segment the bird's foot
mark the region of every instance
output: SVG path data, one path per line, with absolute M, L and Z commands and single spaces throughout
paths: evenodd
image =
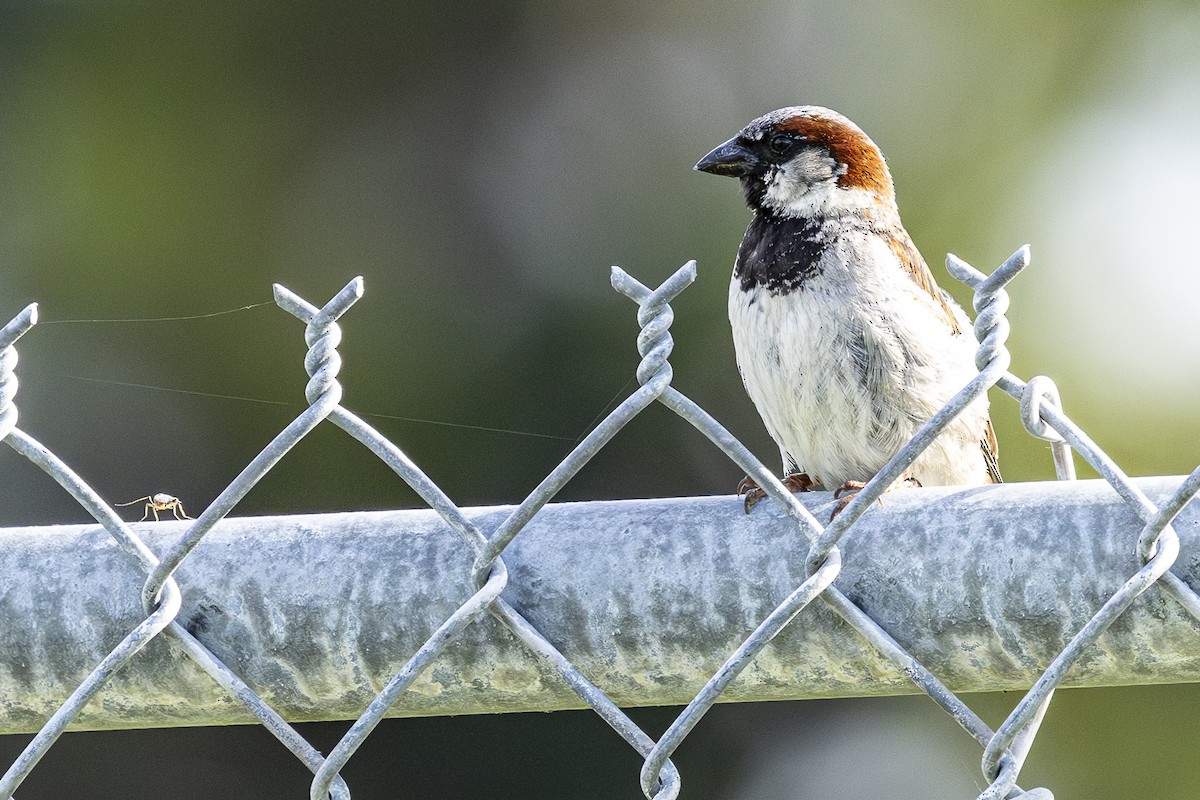
M 753 479 L 747 476 L 740 481 L 737 488 L 737 495 L 745 495 L 744 510 L 748 514 L 753 506 L 768 495 Z M 790 492 L 805 492 L 818 485 L 807 473 L 800 472 L 789 474 L 783 478 L 782 483 Z
M 859 492 L 865 487 L 866 483 L 862 481 L 848 480 L 834 491 L 834 497 L 837 501 L 830 516 L 831 522 L 840 512 L 844 510 Z M 904 476 L 885 490 L 885 494 L 899 487 L 920 488 L 922 484 L 916 478 L 909 476 Z M 882 496 L 876 501 L 882 506 Z

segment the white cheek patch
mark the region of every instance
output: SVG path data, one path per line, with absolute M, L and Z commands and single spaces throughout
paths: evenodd
M 862 211 L 880 203 L 880 198 L 873 192 L 855 188 L 851 189 L 839 187 L 834 178 L 816 184 L 797 181 L 780 170 L 776 173 L 768 174 L 765 194 L 762 202 L 783 217 L 804 217 L 837 216 L 844 213 Z
M 861 208 L 869 205 L 870 194 L 859 190 L 848 190 L 837 186 L 836 180 L 846 172 L 847 167 L 838 163 L 821 149 L 809 148 L 802 151 L 785 164 L 774 167 L 765 177 L 764 203 L 786 216 L 809 216 L 819 213 L 829 213 L 847 209 Z M 856 193 L 869 196 L 867 198 L 855 197 Z
M 814 148 L 808 148 L 803 150 L 784 166 L 788 172 L 795 175 L 798 180 L 806 179 L 810 183 L 826 181 L 845 171 L 844 167 L 840 170 L 836 161 L 826 153 Z

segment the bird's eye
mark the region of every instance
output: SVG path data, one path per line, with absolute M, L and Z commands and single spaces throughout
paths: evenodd
M 776 134 L 769 139 L 768 145 L 772 152 L 777 155 L 784 155 L 790 150 L 794 142 L 793 138 L 787 134 Z

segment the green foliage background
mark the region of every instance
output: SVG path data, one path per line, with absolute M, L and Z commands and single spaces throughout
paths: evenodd
M 409 2 L 392 4 L 249 3 L 175 4 L 19 2 L 0 5 L 0 317 L 38 300 L 45 321 L 198 315 L 269 300 L 272 281 L 319 302 L 363 274 L 368 293 L 344 321 L 345 402 L 382 428 L 461 504 L 519 502 L 628 383 L 636 364 L 634 307 L 607 286 L 610 263 L 654 284 L 694 257 L 701 277 L 675 304 L 675 382 L 768 460 L 774 451 L 736 376 L 724 309 L 729 267 L 747 217 L 734 184 L 691 172 L 692 163 L 754 116 L 783 105 L 817 103 L 837 108 L 863 126 L 888 154 L 906 224 L 941 282 L 967 302 L 940 265 L 949 249 L 987 271 L 1028 240 L 1034 265 L 1012 288 L 1013 371 L 1055 377 L 1069 411 L 1132 475 L 1186 473 L 1200 461 L 1196 299 L 1200 164 L 1200 12 L 1180 3 L 696 2 Z M 196 321 L 42 325 L 21 341 L 21 421 L 112 501 L 164 490 L 201 509 L 299 409 L 304 387 L 302 327 L 280 311 L 267 307 Z M 894 796 L 969 797 L 978 788 L 977 749 L 925 700 L 901 700 L 719 708 L 679 753 L 688 799 Z M 354 796 L 637 798 L 637 759 L 592 715 L 567 713 L 547 717 L 389 721 L 349 769 Z M 1195 797 L 1196 694 L 1190 686 L 1061 693 L 1022 781 L 1052 787 L 1058 797 Z M 305 797 L 304 772 L 261 730 L 68 735 L 26 785 L 21 797 Z M 563 500 L 730 492 L 741 474 L 684 423 L 662 410 L 643 415 L 563 493 Z M 296 449 L 237 509 L 248 514 L 410 506 L 418 499 L 341 432 L 324 428 Z M 37 470 L 6 450 L 0 453 L 0 525 L 87 521 Z M 1012 401 L 993 397 L 1007 479 L 1036 481 L 1053 475 L 1045 445 L 1023 434 Z M 180 771 L 130 782 L 125 762 L 157 756 Z M 1017 698 L 991 695 L 976 701 L 998 723 Z M 307 729 L 326 750 L 342 725 Z M 654 732 L 671 711 L 638 712 Z M 14 757 L 24 738 L 0 740 Z

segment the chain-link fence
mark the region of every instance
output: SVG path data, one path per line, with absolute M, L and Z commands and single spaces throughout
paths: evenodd
M 1194 635 L 1200 599 L 1171 569 L 1181 549 L 1172 522 L 1200 488 L 1200 468 L 1152 503 L 1144 483 L 1132 481 L 1063 411 L 1053 382 L 1042 376 L 1024 382 L 1009 372 L 1006 286 L 1029 262 L 1024 247 L 989 276 L 950 256 L 949 271 L 974 290 L 979 374 L 939 411 L 827 526 L 716 420 L 672 386 L 671 301 L 695 279 L 695 263 L 688 263 L 654 290 L 614 267 L 612 286 L 638 305 L 638 388 L 605 417 L 517 507 L 496 512 L 461 509 L 394 444 L 341 405 L 338 319 L 362 296 L 363 280 L 355 279 L 320 309 L 277 285 L 276 303 L 305 324 L 308 408 L 284 429 L 195 520 L 133 529 L 66 464 L 17 425 L 16 341 L 37 323 L 33 304 L 0 330 L 0 437 L 64 487 L 140 569 L 142 610 L 134 624 L 102 645 L 102 654 L 0 780 L 0 798 L 9 798 L 65 729 L 81 720 L 103 728 L 105 715 L 140 714 L 141 724 L 195 724 L 197 719 L 139 698 L 98 711 L 88 702 L 132 664 L 149 642 L 161 636 L 220 689 L 208 712 L 226 721 L 250 714 L 312 771 L 311 799 L 351 796 L 339 772 L 385 716 L 407 701 L 427 713 L 562 707 L 562 685 L 603 718 L 642 758 L 641 787 L 647 799 L 678 798 L 683 779 L 669 758 L 717 701 L 754 698 L 754 687 L 773 686 L 777 697 L 830 693 L 829 685 L 787 685 L 797 673 L 763 650 L 795 619 L 819 616 L 828 628 L 842 620 L 859 642 L 835 668 L 818 660 L 837 647 L 813 648 L 809 676 L 843 672 L 859 694 L 896 692 L 887 676 L 901 675 L 939 704 L 983 749 L 984 798 L 1049 798 L 1047 789 L 1021 790 L 1016 781 L 1052 695 L 1073 666 L 1102 643 L 1112 662 L 1131 652 L 1132 669 L 1197 670 L 1181 638 Z M 953 619 L 911 607 L 900 623 L 871 608 L 869 581 L 843 561 L 843 545 L 878 536 L 881 523 L 898 542 L 911 531 L 932 563 L 949 549 L 994 551 L 1011 565 L 1016 544 L 981 538 L 1029 516 L 1030 494 L 1008 507 L 982 500 L 1022 491 L 1008 486 L 958 491 L 913 491 L 889 496 L 887 514 L 864 515 L 960 411 L 994 386 L 1017 400 L 1028 432 L 1050 443 L 1059 480 L 1074 480 L 1073 450 L 1108 482 L 1103 491 L 1042 493 L 1044 510 L 1084 498 L 1093 515 L 1069 520 L 1074 534 L 1107 542 L 1087 579 L 1118 576 L 1119 587 L 1099 598 L 1044 659 L 993 619 L 991 630 L 1041 676 L 1024 682 L 1019 668 L 1008 679 L 1030 689 L 994 731 L 946 684 L 964 686 L 963 668 L 994 675 L 997 656 L 965 646 Z M 288 591 L 323 567 L 322 523 L 225 519 L 247 492 L 296 444 L 326 419 L 362 443 L 416 491 L 433 512 L 401 523 L 444 534 L 447 528 L 461 540 L 454 551 L 409 537 L 383 536 L 373 515 L 329 522 L 344 537 L 358 537 L 425 576 L 417 595 L 427 606 L 406 623 L 449 603 L 405 648 L 387 626 L 363 636 L 381 607 L 347 591 L 338 598 L 369 653 L 298 658 L 289 670 L 258 670 L 268 646 L 230 648 L 227 637 L 239 614 L 253 615 L 279 651 L 294 626 L 317 642 L 319 625 L 283 614 L 271 599 L 271 578 L 256 574 L 260 606 L 229 610 L 189 596 L 209 591 L 190 579 L 221 570 L 201 542 L 236 534 L 295 545 L 270 557 L 296 559 Z M 658 402 L 691 423 L 765 490 L 783 514 L 756 509 L 750 522 L 735 522 L 740 500 L 545 506 L 630 420 Z M 576 572 L 535 569 L 547 550 L 521 549 L 519 540 L 553 517 L 587 531 L 620 530 L 629 545 L 640 522 L 651 528 L 689 517 L 678 529 L 709 543 L 746 525 L 786 526 L 786 547 L 807 544 L 795 574 L 777 571 L 761 586 L 745 585 L 763 563 L 697 562 L 686 572 L 666 559 L 626 565 L 621 594 L 679 601 L 690 586 L 709 599 L 726 626 L 716 633 L 701 624 L 670 628 L 680 611 L 633 600 L 609 618 L 579 613 L 576 597 L 618 581 L 595 553 L 570 553 Z M 494 662 L 485 677 L 446 676 L 444 651 L 450 643 L 479 636 L 488 615 L 535 656 L 535 674 Z M 79 623 L 72 633 L 4 653 L 11 685 L 44 688 L 65 671 L 38 661 L 74 638 L 103 641 L 104 623 L 85 602 L 60 612 Z M 304 719 L 302 691 L 285 690 L 300 684 L 347 702 L 350 709 L 322 707 L 310 718 L 359 717 L 328 755 L 319 754 L 284 718 Z M 715 672 L 703 666 L 706 682 L 677 678 L 669 668 L 689 636 L 721 651 Z M 686 707 L 657 739 L 637 727 L 621 705 L 686 701 Z M 632 665 L 594 642 L 621 637 L 621 625 L 635 627 L 646 662 Z M 1129 612 L 1137 597 L 1155 584 L 1173 600 L 1171 611 Z M 787 580 L 785 597 L 742 625 L 749 592 L 760 598 Z M 364 662 L 389 665 L 382 689 L 354 704 L 369 678 L 359 673 Z M 971 564 L 980 593 L 990 582 L 1007 587 L 998 562 Z M 960 528 L 959 539 L 938 543 L 916 534 L 930 524 Z M 1119 644 L 1101 638 L 1118 618 L 1134 626 Z M 856 547 L 852 555 L 869 567 L 895 555 Z M 1026 605 L 1048 604 L 1054 591 L 1026 588 Z M 1056 597 L 1065 604 L 1078 588 L 1058 580 Z M 1033 522 L 1066 527 L 1067 518 L 1047 512 Z M 616 549 L 605 555 L 611 566 L 637 551 Z M 170 513 L 171 498 L 146 499 Z M 932 511 L 922 508 L 932 496 L 946 501 Z M 733 649 L 726 642 L 730 628 L 738 629 Z M 54 614 L 42 611 L 42 625 L 52 626 Z M 1174 661 L 1157 650 L 1176 648 Z M 13 546 L 35 548 L 33 538 Z M 852 591 L 841 586 L 853 572 Z

